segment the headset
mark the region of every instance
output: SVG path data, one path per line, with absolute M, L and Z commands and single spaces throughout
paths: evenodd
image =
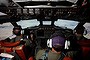
M 51 36 L 47 41 L 47 47 L 52 48 L 53 47 L 52 44 L 52 38 L 58 36 L 65 37 L 64 33 L 61 31 L 55 31 L 57 32 L 52 35 Z M 69 49 L 70 48 L 70 44 L 71 42 L 70 41 L 66 39 L 64 42 L 65 45 L 64 45 L 63 49 Z
M 64 50 L 65 49 L 67 49 L 67 51 L 70 47 L 70 41 L 69 40 L 65 40 Z M 47 42 L 47 47 L 52 48 L 52 39 L 48 39 Z

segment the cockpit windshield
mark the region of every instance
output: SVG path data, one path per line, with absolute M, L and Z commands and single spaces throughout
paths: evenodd
M 33 19 L 35 20 L 22 20 L 16 23 L 19 25 L 21 25 L 22 29 L 29 27 L 38 26 L 40 24 L 38 20 L 37 22 L 37 19 Z
M 51 25 L 51 21 L 43 21 L 43 25 Z
M 55 21 L 55 25 L 60 27 L 73 29 L 77 26 L 79 22 L 77 21 L 72 21 L 68 20 L 58 19 L 59 20 Z
M 67 20 L 57 19 L 59 20 L 55 21 L 54 25 L 57 26 L 61 27 L 66 28 L 74 29 L 78 24 L 80 22 Z M 38 19 L 33 19 L 35 20 L 22 20 L 18 22 L 17 23 L 17 24 L 22 26 L 23 29 L 29 27 L 37 26 L 41 23 L 38 21 L 36 20 Z M 45 25 L 51 25 L 51 21 L 43 21 L 42 24 Z
M 12 31 L 14 26 L 10 23 L 2 23 L 4 24 L 0 24 L 0 40 L 4 39 L 11 35 L 12 35 Z M 64 28 L 68 28 L 73 30 L 78 24 L 80 22 L 76 21 L 69 20 L 57 19 L 59 20 L 55 21 L 54 25 L 57 26 Z M 28 27 L 30 27 L 39 26 L 40 24 L 40 23 L 37 19 L 34 19 L 30 20 L 21 20 L 17 22 L 15 22 L 19 25 L 21 25 L 22 29 L 24 29 Z M 85 23 L 84 25 L 87 31 L 87 34 L 85 36 L 88 38 L 90 38 L 89 35 L 90 37 L 90 23 Z M 42 24 L 45 25 L 51 25 L 51 21 L 42 21 Z

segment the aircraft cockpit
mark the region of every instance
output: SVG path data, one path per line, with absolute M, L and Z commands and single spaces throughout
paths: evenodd
M 75 40 L 73 37 L 76 33 L 78 26 L 80 27 L 85 27 L 82 35 L 88 39 L 81 40 L 77 40 L 77 43 L 80 48 L 82 51 L 82 55 L 84 59 L 84 60 L 88 60 L 90 55 L 89 53 L 90 53 L 90 21 L 89 22 L 90 18 L 90 1 L 86 0 L 0 0 L 0 58 L 7 57 L 9 57 L 9 59 L 13 52 L 14 53 L 16 54 L 14 58 L 19 57 L 20 60 L 34 60 L 35 56 L 34 55 L 41 49 L 43 49 L 40 47 L 44 46 L 51 49 L 51 48 L 46 45 L 52 44 L 51 36 L 54 35 L 52 34 L 59 31 L 64 34 L 65 39 L 65 43 L 66 49 L 64 47 L 65 52 L 69 51 L 71 50 L 67 47 L 69 46 L 70 48 L 70 41 Z M 33 42 L 37 43 L 34 45 L 36 46 L 32 45 L 33 47 L 34 48 L 30 47 L 29 49 L 26 45 L 27 45 L 32 42 L 33 41 L 28 41 L 31 39 L 31 40 L 36 39 Z M 18 30 L 18 28 L 17 27 L 16 33 L 19 31 L 20 35 L 15 35 L 13 30 L 16 30 L 12 28 L 16 27 L 14 26 L 19 26 L 21 30 Z M 14 42 L 10 42 L 10 39 L 14 39 L 18 36 L 21 38 L 15 39 L 18 41 Z M 10 53 L 10 56 L 6 56 L 7 53 Z M 29 52 L 32 50 L 28 50 L 31 49 L 36 52 Z M 51 43 L 48 44 L 48 40 L 50 40 Z M 34 35 L 33 39 L 31 38 L 32 36 L 33 33 Z M 83 30 L 84 29 L 80 28 L 79 30 Z M 73 47 L 73 45 L 75 44 L 71 43 Z M 73 39 L 68 39 L 71 38 Z M 13 58 L 14 54 L 12 57 Z M 80 37 L 80 34 L 79 35 Z M 75 37 L 76 39 L 76 36 Z

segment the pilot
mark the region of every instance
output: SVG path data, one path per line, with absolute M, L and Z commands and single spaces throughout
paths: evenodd
M 34 33 L 35 32 L 30 32 L 29 36 L 30 44 L 31 51 L 31 55 L 34 56 L 35 52 L 36 44 L 36 37 Z
M 69 42 L 70 40 L 70 45 L 68 50 L 67 55 L 71 57 L 75 60 L 83 60 L 82 57 L 82 48 L 81 47 L 77 42 L 81 40 L 86 40 L 88 39 L 83 36 L 85 29 L 85 27 L 80 25 L 79 25 L 75 28 L 74 33 L 74 35 L 72 35 L 69 37 L 68 38 Z
M 24 39 L 25 43 L 26 41 L 25 45 L 27 50 L 30 55 L 28 55 L 28 57 L 33 56 L 34 56 L 35 52 L 36 44 L 36 37 L 33 31 L 30 31 L 27 39 Z
M 8 39 L 5 39 L 10 41 L 6 41 L 10 43 L 11 41 L 11 44 L 16 43 L 14 42 L 20 41 L 20 44 L 22 44 L 26 43 L 21 40 L 22 39 L 21 28 L 22 30 L 21 26 L 17 25 L 18 26 L 14 26 L 12 33 L 13 31 L 13 35 L 7 38 Z M 13 52 L 10 52 L 8 53 L 16 57 L 13 58 L 16 60 L 21 60 L 21 59 L 18 55 L 17 53 L 12 51 Z
M 64 51 L 63 53 L 65 43 L 65 39 L 64 35 L 60 32 L 56 33 L 55 32 L 47 42 L 48 47 L 50 47 L 50 49 L 47 49 L 39 50 L 36 55 L 36 60 L 62 60 L 66 58 L 64 58 L 65 56 Z M 68 60 L 71 60 L 71 58 L 68 58 Z M 60 34 L 59 35 L 59 33 L 60 33 Z

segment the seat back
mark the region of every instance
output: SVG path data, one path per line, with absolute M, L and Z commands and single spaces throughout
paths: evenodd
M 80 40 L 78 41 L 77 41 L 79 45 L 80 45 L 82 49 L 83 56 L 86 60 L 87 57 L 87 60 L 90 56 L 90 40 Z
M 15 52 L 20 56 L 21 60 L 26 60 L 25 51 L 24 52 L 25 47 L 24 43 L 22 46 L 20 43 L 20 41 L 14 42 L 15 43 L 10 42 L 6 42 L 3 40 L 4 41 L 0 41 L 0 53 L 8 53 L 12 52 L 10 53 Z

